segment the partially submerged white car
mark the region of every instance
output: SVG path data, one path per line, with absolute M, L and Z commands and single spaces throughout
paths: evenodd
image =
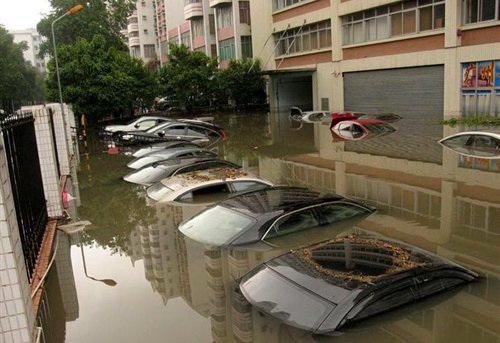
M 465 156 L 488 159 L 495 159 L 500 158 L 500 131 L 496 132 L 480 131 L 469 131 L 465 132 L 461 132 L 444 138 L 438 142 L 445 147 Z
M 217 153 L 212 151 L 197 147 L 193 148 L 187 148 L 181 147 L 167 150 L 163 150 L 154 152 L 135 159 L 127 164 L 127 168 L 128 167 L 132 169 L 139 169 L 152 164 L 164 161 L 173 160 L 177 160 L 188 158 L 215 158 L 219 155 Z
M 293 120 L 302 121 L 307 123 L 311 123 L 320 122 L 326 119 L 331 117 L 331 113 L 328 111 L 303 111 L 298 107 L 291 107 L 290 110 L 290 118 Z
M 154 184 L 147 189 L 147 196 L 151 199 L 160 202 L 177 202 L 199 204 L 210 203 L 223 200 L 234 194 L 271 187 L 273 184 L 267 180 L 257 177 L 235 168 L 221 168 L 182 174 L 168 178 Z
M 104 127 L 105 132 L 110 134 L 122 132 L 145 131 L 157 125 L 172 120 L 166 117 L 150 116 L 143 116 L 133 120 L 127 124 L 123 125 L 109 125 Z

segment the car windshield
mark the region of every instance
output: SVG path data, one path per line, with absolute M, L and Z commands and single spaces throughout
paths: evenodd
M 147 190 L 147 194 L 150 198 L 154 200 L 159 201 L 163 198 L 168 194 L 172 192 L 173 190 L 164 185 L 160 182 L 158 182 L 150 186 Z
M 374 133 L 393 132 L 394 130 L 395 129 L 391 126 L 385 123 L 381 123 L 377 124 L 366 124 L 364 125 L 370 132 Z
M 164 127 L 168 125 L 166 123 L 162 123 L 164 124 L 156 125 L 152 127 L 145 132 L 149 133 L 154 133 L 159 129 Z
M 192 239 L 213 245 L 221 245 L 232 240 L 249 225 L 253 222 L 253 219 L 244 215 L 221 206 L 215 206 L 205 211 L 194 217 L 180 226 L 179 230 Z
M 270 314 L 275 317 L 300 328 L 307 329 L 312 329 L 319 325 L 322 319 L 334 309 L 335 305 L 323 300 L 304 289 L 285 279 L 277 273 L 266 267 L 261 267 L 261 269 L 251 273 L 242 280 L 241 287 L 247 299 L 252 299 L 253 304 L 261 310 Z

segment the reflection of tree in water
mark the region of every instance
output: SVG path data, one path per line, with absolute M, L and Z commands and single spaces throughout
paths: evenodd
M 142 188 L 132 186 L 121 179 L 129 170 L 125 166 L 129 159 L 122 155 L 109 155 L 102 152 L 106 149 L 105 145 L 97 143 L 94 137 L 88 137 L 91 141 L 89 145 L 91 147 L 88 158 L 82 156 L 80 176 L 79 174 L 81 198 L 82 203 L 79 209 L 79 214 L 82 219 L 90 220 L 93 224 L 92 229 L 85 232 L 83 239 L 84 243 L 94 243 L 101 246 L 110 248 L 114 252 L 124 252 L 131 231 L 140 224 L 147 224 L 155 221 L 154 209 L 147 207 L 143 196 L 144 192 Z
M 236 115 L 220 115 L 216 117 L 215 123 L 225 129 L 228 133 L 229 139 L 222 145 L 226 156 L 230 156 L 235 159 L 240 160 L 244 158 L 248 158 L 251 165 L 256 164 L 251 162 L 257 161 L 257 156 L 258 150 L 254 147 L 266 145 L 270 141 L 271 137 L 270 127 L 267 114 L 263 112 L 259 113 L 243 113 Z

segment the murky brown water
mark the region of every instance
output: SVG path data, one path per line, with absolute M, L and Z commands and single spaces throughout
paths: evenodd
M 47 342 L 85 343 L 90 342 L 347 342 L 470 342 L 479 343 L 500 342 L 500 161 L 472 160 L 441 148 L 435 141 L 462 129 L 439 126 L 439 116 L 433 122 L 405 118 L 393 125 L 399 129 L 395 134 L 364 141 L 334 142 L 328 125 L 290 123 L 287 115 L 222 115 L 215 121 L 229 132 L 229 140 L 219 147 L 219 154 L 278 184 L 302 185 L 366 201 L 380 210 L 346 230 L 373 233 L 404 241 L 455 261 L 480 273 L 483 277 L 480 281 L 356 325 L 333 337 L 315 336 L 287 326 L 256 311 L 235 291 L 235 280 L 255 266 L 285 250 L 279 249 L 261 251 L 213 249 L 184 238 L 177 230 L 177 224 L 202 210 L 201 206 L 161 204 L 147 207 L 142 189 L 119 180 L 127 171 L 128 156 L 104 154 L 105 146 L 91 139 L 89 156 L 83 156 L 79 178 L 81 205 L 78 209 L 78 217 L 93 222 L 92 230 L 70 238 L 60 234 L 58 259 L 49 279 L 46 312 L 41 318 Z

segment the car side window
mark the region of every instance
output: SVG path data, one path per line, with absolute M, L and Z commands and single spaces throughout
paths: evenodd
M 140 130 L 146 130 L 156 125 L 156 120 L 145 120 L 136 124 L 135 127 Z
M 472 140 L 470 144 L 472 147 L 479 148 L 492 149 L 496 149 L 500 148 L 500 142 L 494 138 L 493 137 L 477 135 L 472 135 Z
M 185 133 L 186 126 L 184 125 L 174 125 L 168 127 L 164 130 L 166 135 L 184 135 Z
M 230 193 L 228 185 L 225 183 L 218 183 L 220 184 L 211 185 L 199 188 L 189 192 L 182 194 L 177 200 L 181 202 L 194 203 L 198 203 L 213 202 L 223 200 L 228 197 Z
M 178 155 L 177 158 L 185 158 L 194 157 L 193 153 L 183 153 L 185 154 Z
M 264 238 L 271 238 L 285 235 L 319 226 L 319 222 L 315 214 L 312 209 L 307 209 L 305 210 L 299 211 L 283 217 L 276 222 Z
M 193 154 L 197 157 L 216 157 L 217 155 L 217 154 L 211 151 L 198 151 Z
M 188 128 L 188 135 L 204 137 L 208 136 L 207 135 L 207 130 L 201 127 L 190 125 Z
M 253 181 L 237 181 L 231 183 L 234 188 L 235 192 L 243 192 L 267 188 L 268 186 L 262 183 Z
M 444 140 L 443 142 L 444 144 L 454 146 L 465 146 L 471 137 L 470 135 L 461 135 L 459 136 L 454 137 Z
M 338 203 L 329 204 L 319 207 L 319 210 L 325 222 L 329 224 L 340 221 L 359 215 L 368 213 L 368 211 L 358 206 L 351 204 L 343 202 L 336 202 Z

